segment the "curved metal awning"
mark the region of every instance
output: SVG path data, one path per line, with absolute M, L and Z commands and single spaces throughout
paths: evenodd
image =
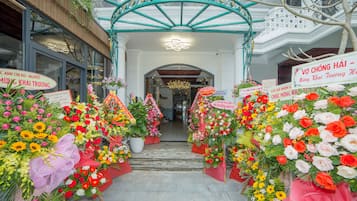
M 254 3 L 243 3 L 238 0 L 123 0 L 121 3 L 114 0 L 103 0 L 106 2 L 113 5 L 115 8 L 110 18 L 99 17 L 98 19 L 110 22 L 110 30 L 107 31 L 113 34 L 117 33 L 130 32 L 195 32 L 244 34 L 243 48 L 245 49 L 244 54 L 244 59 L 243 63 L 246 65 L 250 63 L 252 50 L 251 45 L 253 34 L 252 25 L 256 22 L 262 22 L 262 19 L 257 20 L 253 20 L 248 8 L 256 4 Z

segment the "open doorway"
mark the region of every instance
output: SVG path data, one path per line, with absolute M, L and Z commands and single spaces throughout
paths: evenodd
M 194 66 L 185 64 L 171 64 L 159 67 L 150 72 L 145 75 L 145 92 L 153 94 L 154 97 L 157 102 L 164 117 L 160 125 L 161 141 L 187 141 L 188 134 L 187 129 L 188 116 L 189 109 L 199 88 L 207 86 L 214 86 L 214 78 L 213 74 Z

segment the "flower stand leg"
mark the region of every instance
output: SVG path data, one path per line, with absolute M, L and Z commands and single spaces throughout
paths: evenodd
M 224 160 L 221 164 L 219 164 L 217 168 L 204 168 L 204 173 L 219 181 L 225 182 L 226 180 L 226 164 Z
M 119 163 L 115 164 L 108 168 L 109 173 L 110 175 L 113 179 L 115 178 L 131 172 L 132 170 L 130 165 L 128 161 L 127 161 L 123 163 Z

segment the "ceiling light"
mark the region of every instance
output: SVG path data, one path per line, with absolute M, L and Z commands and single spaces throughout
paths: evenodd
M 165 45 L 166 50 L 170 50 L 179 51 L 184 50 L 190 48 L 191 44 L 190 42 L 186 42 L 181 40 L 182 39 L 174 38 L 164 42 L 164 47 Z

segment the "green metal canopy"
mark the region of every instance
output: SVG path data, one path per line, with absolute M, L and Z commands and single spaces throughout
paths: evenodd
M 110 30 L 107 31 L 112 34 L 126 32 L 195 32 L 218 33 L 245 34 L 243 45 L 244 51 L 244 65 L 250 64 L 252 50 L 251 43 L 253 35 L 252 24 L 256 22 L 262 22 L 262 19 L 257 20 L 253 20 L 248 8 L 256 4 L 254 3 L 243 3 L 238 0 L 125 0 L 119 3 L 113 0 L 106 0 L 104 1 L 115 6 L 114 12 L 112 14 L 111 18 L 105 18 L 101 17 L 97 19 L 110 22 Z M 113 42 L 113 51 L 116 46 Z

